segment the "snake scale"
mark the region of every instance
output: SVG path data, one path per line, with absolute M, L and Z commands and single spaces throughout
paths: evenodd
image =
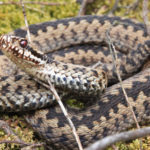
M 77 149 L 77 145 L 71 131 L 66 119 L 58 106 L 53 106 L 54 97 L 47 88 L 42 85 L 46 84 L 46 78 L 42 76 L 49 69 L 43 62 L 51 66 L 58 67 L 55 71 L 50 73 L 54 75 L 56 80 L 51 80 L 58 89 L 61 95 L 63 90 L 69 92 L 67 96 L 80 94 L 79 99 L 84 99 L 83 101 L 88 103 L 89 98 L 93 100 L 94 104 L 78 112 L 70 111 L 69 115 L 74 123 L 81 141 L 84 147 L 97 140 L 108 135 L 131 128 L 135 124 L 119 83 L 117 83 L 117 77 L 108 46 L 108 41 L 106 33 L 108 33 L 116 48 L 117 60 L 117 65 L 119 69 L 121 77 L 124 79 L 123 83 L 138 120 L 142 124 L 149 122 L 150 106 L 149 89 L 150 91 L 150 69 L 138 73 L 149 57 L 150 51 L 150 42 L 149 37 L 143 24 L 132 21 L 128 19 L 120 19 L 119 17 L 97 16 L 84 16 L 43 23 L 30 26 L 31 38 L 33 40 L 30 46 L 25 38 L 27 33 L 23 28 L 15 30 L 12 34 L 16 36 L 1 36 L 0 41 L 0 49 L 15 63 L 33 77 L 30 77 L 20 70 L 1 53 L 0 59 L 1 63 L 0 82 L 1 80 L 0 91 L 0 111 L 25 111 L 24 115 L 27 121 L 40 136 L 45 139 L 50 149 Z M 94 69 L 87 67 L 79 66 L 82 65 L 88 66 L 98 61 L 102 62 Z M 31 112 L 25 112 L 27 111 L 45 107 L 49 106 L 51 107 Z M 41 66 L 46 68 L 40 75 L 36 72 L 41 70 Z M 100 87 L 97 83 L 95 76 L 99 78 L 99 74 L 101 76 L 99 81 Z M 104 87 L 107 83 L 106 78 L 108 78 L 108 86 L 103 94 Z M 41 85 L 32 79 L 34 78 L 45 84 Z M 95 88 L 93 91 L 86 92 L 90 87 Z M 67 84 L 60 84 L 63 78 Z M 69 78 L 60 77 L 62 74 Z M 63 100 L 67 97 L 62 95 Z M 78 78 L 78 82 L 73 79 Z M 97 93 L 96 88 L 100 88 Z M 65 89 L 61 88 L 65 85 Z M 96 96 L 92 93 L 96 92 Z M 96 80 L 96 85 L 93 86 Z M 100 98 L 97 94 L 100 93 Z M 73 77 L 75 73 L 77 76 Z M 99 100 L 96 101 L 97 96 Z M 60 69 L 62 73 L 60 75 Z

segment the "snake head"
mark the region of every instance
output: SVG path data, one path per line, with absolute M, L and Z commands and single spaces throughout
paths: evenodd
M 44 58 L 42 53 L 38 52 L 32 47 L 29 44 L 27 40 L 28 39 L 17 37 L 18 36 L 6 35 L 2 35 L 0 38 L 0 50 L 10 59 L 16 64 L 19 65 L 23 64 L 28 65 L 40 65 L 45 63 L 46 62 L 42 60 L 46 59 Z

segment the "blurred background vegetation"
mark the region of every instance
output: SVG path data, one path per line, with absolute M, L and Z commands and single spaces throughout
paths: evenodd
M 31 2 L 46 2 L 57 3 L 57 5 L 42 5 L 36 4 L 38 5 L 32 4 L 26 4 L 26 12 L 29 25 L 30 24 L 52 20 L 64 18 L 77 16 L 80 7 L 80 3 L 78 3 L 82 0 L 77 0 L 79 2 L 76 2 L 76 0 L 49 0 L 50 1 L 44 0 L 31 0 Z M 13 2 L 20 2 L 17 0 L 10 1 L 8 0 L 2 0 L 4 1 L 0 1 L 6 3 L 6 4 L 4 5 L 0 5 L 0 28 L 1 26 L 0 34 L 9 32 L 17 28 L 24 26 L 24 21 L 22 11 L 22 7 L 19 5 L 15 5 L 7 4 L 8 3 Z M 140 1 L 138 3 L 137 0 L 120 0 L 117 8 L 114 12 L 113 15 L 120 16 L 137 19 L 137 20 L 142 21 L 142 0 L 138 0 Z M 107 14 L 111 11 L 115 3 L 115 0 L 95 0 L 87 6 L 87 10 L 86 14 L 90 14 L 94 15 L 94 14 L 98 15 Z
M 30 0 L 30 2 L 48 2 L 57 3 L 57 5 L 49 5 L 29 4 L 25 4 L 27 19 L 29 24 L 33 24 L 46 21 L 59 19 L 64 18 L 77 16 L 80 8 L 80 4 L 81 0 L 35 0 Z M 142 0 L 121 0 L 119 1 L 116 9 L 114 9 L 114 5 L 116 1 L 117 0 L 90 0 L 94 2 L 87 5 L 86 14 L 96 15 L 109 14 L 126 18 L 130 18 L 135 19 L 141 22 L 143 22 L 142 15 Z M 1 1 L 0 2 L 0 35 L 21 27 L 24 26 L 24 19 L 22 11 L 22 7 L 18 4 L 19 5 L 6 4 L 11 2 L 18 3 L 19 1 L 20 0 L 15 0 L 11 1 L 7 0 L 3 0 Z M 1 119 L 6 121 L 11 127 L 14 132 L 23 140 L 28 143 L 30 142 L 35 143 L 40 141 L 38 138 L 25 122 L 22 117 L 18 117 L 17 115 L 10 116 L 6 115 L 1 115 Z M 125 144 L 121 142 L 115 145 L 121 150 L 137 150 L 140 148 L 140 144 L 139 140 L 135 140 L 133 141 Z M 13 144 L 0 144 L 0 150 L 16 150 L 20 149 L 19 145 Z M 14 140 L 15 138 L 12 134 L 12 136 L 5 134 L 3 130 L 0 130 L 0 141 L 5 140 Z M 150 150 L 150 137 L 147 137 L 142 139 L 143 143 L 143 149 L 146 150 Z M 43 149 L 43 146 L 38 149 Z M 149 11 L 150 9 L 150 2 L 149 4 Z M 108 148 L 109 150 L 113 148 Z M 149 17 L 150 19 L 150 15 L 149 13 Z

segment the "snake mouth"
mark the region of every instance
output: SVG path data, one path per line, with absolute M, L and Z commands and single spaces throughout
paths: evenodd
M 24 56 L 24 48 L 22 48 L 22 45 L 21 47 L 19 43 L 24 39 L 20 39 L 22 40 L 20 41 L 19 37 L 8 35 L 2 35 L 0 38 L 0 47 L 3 52 L 7 55 L 8 54 L 10 54 L 17 57 L 23 58 Z
M 42 64 L 44 63 L 43 58 L 43 54 L 39 52 L 33 48 L 29 45 L 27 39 L 11 35 L 2 35 L 0 38 L 0 48 L 4 54 L 12 60 L 12 59 L 14 60 L 13 58 L 22 60 L 23 62 L 35 64 L 35 65 Z

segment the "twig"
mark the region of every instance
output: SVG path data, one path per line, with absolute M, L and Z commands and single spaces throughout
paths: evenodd
M 131 112 L 132 112 L 132 115 L 138 129 L 140 129 L 140 126 L 138 122 L 134 112 L 133 109 L 133 108 L 129 100 L 126 92 L 122 83 L 122 80 L 117 66 L 116 61 L 118 59 L 116 54 L 116 50 L 115 47 L 112 42 L 109 35 L 109 31 L 107 32 L 106 33 L 106 34 L 108 41 L 110 51 L 112 56 L 113 62 L 114 65 L 116 70 L 117 76 L 119 80 L 121 87 L 125 97 L 126 101 L 127 102 Z M 140 139 L 140 150 L 142 149 L 142 142 Z
M 140 1 L 141 0 L 137 0 L 126 8 L 128 8 L 129 11 L 129 9 L 133 9 L 134 10 L 138 5 Z
M 93 144 L 84 150 L 102 150 L 111 145 L 117 142 L 122 141 L 127 141 L 132 140 L 138 138 L 144 137 L 150 134 L 150 127 L 147 127 L 143 128 L 130 131 L 128 131 L 117 134 L 109 136 L 106 137 L 101 140 L 98 141 Z
M 13 143 L 22 145 L 23 146 L 28 146 L 32 144 L 26 143 L 24 141 L 12 140 L 14 141 L 6 140 L 2 140 L 4 141 L 0 141 L 0 144 L 9 144 Z
M 26 8 L 31 10 L 34 11 L 44 14 L 45 14 L 45 12 L 36 8 L 31 8 L 33 7 L 26 6 Z
M 6 144 L 10 143 L 8 144 L 12 143 L 19 144 L 23 146 L 27 146 L 32 145 L 27 143 L 26 143 L 22 141 L 14 140 L 13 141 L 7 140 L 2 140 L 4 141 L 0 141 L 0 144 Z
M 60 109 L 61 107 L 63 114 L 64 112 L 64 115 L 67 119 L 74 135 L 78 145 L 79 149 L 79 150 L 83 150 L 79 137 L 76 131 L 75 127 L 68 114 L 59 96 L 54 87 L 51 83 L 48 77 L 49 88 L 54 95 L 57 101 L 60 106 Z M 31 43 L 30 33 L 27 20 L 26 17 L 26 15 L 23 2 L 21 1 L 23 0 L 20 0 L 20 1 L 22 5 L 23 11 L 25 22 L 27 28 L 28 38 L 30 41 Z
M 148 0 L 143 0 L 143 5 L 142 10 L 143 8 L 142 13 L 143 11 L 143 17 L 144 23 L 146 27 L 148 33 L 150 36 L 150 23 L 148 17 Z
M 108 15 L 110 15 L 114 13 L 114 12 L 118 7 L 119 1 L 121 0 L 116 0 L 114 5 L 112 9 L 108 12 Z
M 114 150 L 118 150 L 118 146 L 117 148 L 113 143 L 112 147 Z
M 86 12 L 85 8 L 86 10 L 87 0 L 83 0 L 83 1 L 80 8 L 78 15 L 79 16 L 85 15 L 85 10 Z
M 0 121 L 0 128 L 3 129 L 6 134 L 15 136 L 16 139 L 11 141 L 9 140 L 4 140 L 0 141 L 0 144 L 6 144 L 4 143 L 9 144 L 7 143 L 11 144 L 9 143 L 19 144 L 23 147 L 26 146 L 37 147 L 38 145 L 38 147 L 43 145 L 45 143 L 27 143 L 22 140 L 12 131 L 10 127 L 5 121 L 1 120 Z
M 131 111 L 136 124 L 137 128 L 140 129 L 140 127 L 134 112 L 132 106 L 133 105 L 131 105 L 126 92 L 122 83 L 122 80 L 118 69 L 116 61 L 117 59 L 116 51 L 115 47 L 112 42 L 109 35 L 109 31 L 107 32 L 106 33 L 106 34 L 108 41 L 110 51 L 113 59 L 113 63 L 115 67 L 117 75 L 118 78 L 122 89 L 126 100 Z
M 10 127 L 5 121 L 1 120 L 0 121 L 0 128 L 4 130 L 6 134 L 9 134 L 7 135 L 11 134 L 15 135 L 13 131 L 12 131 Z
M 23 0 L 20 0 L 21 6 L 22 4 L 22 9 L 24 17 L 25 25 L 26 25 L 27 35 L 28 40 L 31 44 L 31 40 L 30 36 L 31 38 L 30 33 L 27 19 L 24 5 Z
M 52 92 L 56 99 L 61 109 L 64 114 L 64 115 L 68 121 L 73 133 L 78 145 L 79 149 L 79 150 L 83 150 L 83 148 L 80 140 L 75 127 L 68 114 L 59 96 L 53 85 L 51 83 L 48 77 L 49 88 L 51 92 Z
M 91 66 L 91 68 L 95 69 L 96 68 L 101 65 L 102 65 L 104 64 L 100 61 L 98 61 L 98 62 Z
M 25 143 L 24 141 L 12 140 L 14 141 L 6 140 L 2 140 L 4 141 L 0 141 L 0 144 L 9 144 L 13 143 L 14 144 L 18 144 L 22 146 L 22 147 L 26 146 L 35 147 L 39 147 L 44 145 L 44 143 L 33 143 L 35 144 L 31 143 Z
M 86 7 L 88 3 L 91 3 L 95 0 L 82 0 L 81 6 L 79 11 L 78 16 L 82 16 L 85 15 Z
M 126 16 L 132 8 L 132 10 L 135 10 L 139 4 L 140 0 L 136 0 L 135 2 L 128 6 L 124 7 L 124 8 L 128 9 L 127 10 L 125 14 Z
M 17 141 L 21 142 L 25 142 L 23 141 L 12 131 L 10 127 L 5 121 L 1 120 L 0 121 L 0 128 L 3 129 L 6 134 L 15 136 Z
M 24 4 L 30 4 L 43 5 L 47 5 L 54 6 L 61 5 L 65 5 L 68 3 L 63 3 L 49 2 L 35 2 L 31 1 L 33 2 L 27 1 L 25 1 Z M 21 5 L 20 2 L 14 2 L 12 1 L 8 2 L 4 2 L 0 1 L 0 5 Z
M 29 145 L 22 148 L 20 149 L 23 150 L 35 150 L 33 148 L 41 147 L 42 146 L 46 144 L 44 143 L 34 143 L 36 144 Z

